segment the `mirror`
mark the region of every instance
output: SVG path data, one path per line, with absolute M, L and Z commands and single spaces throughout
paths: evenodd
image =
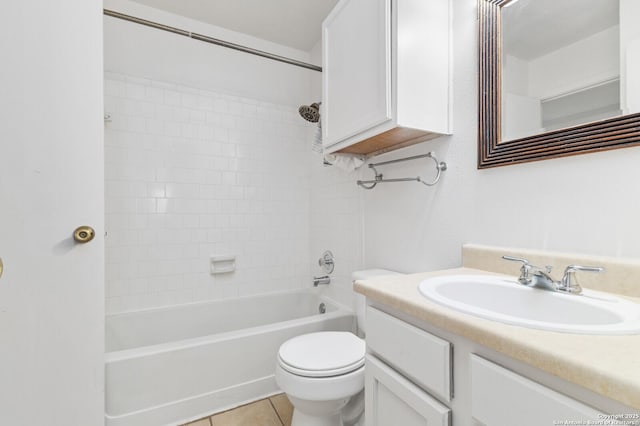
M 510 140 L 590 122 L 622 115 L 620 107 L 620 49 L 619 0 L 519 0 L 510 2 L 501 8 L 502 29 L 501 33 L 502 53 L 501 64 L 502 86 L 502 140 Z
M 640 13 L 640 2 L 636 0 L 479 0 L 479 127 L 479 146 L 478 169 L 636 145 L 640 143 L 640 29 L 637 24 Z

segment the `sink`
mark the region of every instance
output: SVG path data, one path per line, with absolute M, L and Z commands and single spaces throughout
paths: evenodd
M 454 275 L 431 278 L 421 282 L 419 286 L 420 293 L 429 300 L 460 312 L 504 323 L 531 328 L 570 333 L 615 335 L 640 333 L 640 305 L 625 299 L 594 291 L 586 290 L 580 295 L 575 295 L 529 287 L 519 284 L 516 278 L 504 276 L 476 275 Z

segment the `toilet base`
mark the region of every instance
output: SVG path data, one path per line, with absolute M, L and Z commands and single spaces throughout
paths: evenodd
M 294 409 L 291 426 L 343 426 L 343 424 L 340 413 L 332 416 L 326 417 L 319 417 L 311 416 L 300 411 Z
M 343 422 L 341 418 L 337 417 L 329 418 L 321 418 L 309 416 L 305 414 L 298 411 L 298 413 L 296 416 L 296 411 L 294 410 L 291 426 L 347 426 L 347 424 Z M 350 426 L 364 426 L 364 420 L 362 415 L 358 422 Z
M 291 426 L 357 426 L 361 425 L 363 409 L 363 391 L 351 398 L 344 398 L 336 400 L 324 401 L 310 401 L 289 396 L 289 398 L 294 408 L 292 422 Z M 348 403 L 351 408 L 348 413 L 344 413 Z M 352 411 L 357 406 L 358 414 Z M 347 418 L 342 417 L 346 414 Z
M 323 401 L 310 401 L 289 396 L 289 398 L 294 408 L 292 422 L 291 426 L 343 426 L 342 415 L 342 410 L 348 402 L 350 398 L 344 398 L 335 400 Z

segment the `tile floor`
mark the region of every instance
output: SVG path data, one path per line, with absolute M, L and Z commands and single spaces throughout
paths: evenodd
M 261 400 L 201 419 L 182 426 L 286 426 L 290 426 L 293 412 L 293 408 L 285 394 L 280 394 Z

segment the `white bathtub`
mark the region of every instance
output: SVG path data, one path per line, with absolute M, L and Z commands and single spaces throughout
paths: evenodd
M 175 425 L 278 392 L 274 377 L 277 350 L 284 341 L 299 334 L 327 330 L 353 331 L 355 326 L 354 314 L 309 291 L 296 291 L 184 305 L 106 316 L 106 426 L 148 426 Z M 319 303 L 325 303 L 327 313 L 319 314 Z

